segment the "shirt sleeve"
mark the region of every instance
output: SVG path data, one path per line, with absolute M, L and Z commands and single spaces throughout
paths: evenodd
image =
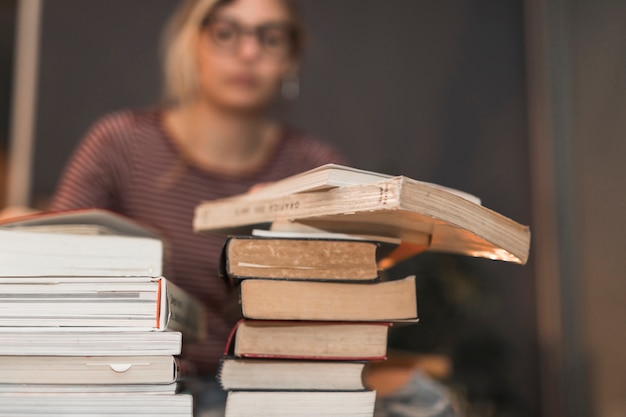
M 78 145 L 65 167 L 49 206 L 49 210 L 64 210 L 95 207 L 113 210 L 120 210 L 122 192 L 125 182 L 123 178 L 130 179 L 130 166 L 125 163 L 130 150 L 124 144 L 129 140 L 132 118 L 129 114 L 120 113 L 104 117 L 95 123 Z

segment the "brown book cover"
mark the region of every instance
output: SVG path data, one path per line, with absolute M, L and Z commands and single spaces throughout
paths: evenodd
M 356 360 L 360 361 L 381 360 L 386 359 L 387 339 L 390 322 L 339 322 L 251 320 L 241 319 L 233 328 L 225 347 L 224 356 L 228 357 L 289 359 L 312 360 Z
M 374 282 L 380 280 L 378 262 L 394 250 L 398 245 L 382 242 L 364 240 L 303 237 L 295 238 L 280 238 L 240 235 L 241 236 L 228 236 L 223 247 L 219 273 L 233 286 L 243 279 L 277 279 L 352 282 Z
M 244 318 L 272 320 L 308 320 L 331 321 L 417 321 L 417 301 L 414 275 L 398 280 L 359 284 L 348 283 L 281 280 L 247 279 L 242 281 L 240 287 L 241 310 Z

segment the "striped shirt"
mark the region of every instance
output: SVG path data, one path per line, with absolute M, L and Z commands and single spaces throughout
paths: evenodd
M 332 147 L 305 135 L 286 129 L 273 152 L 264 165 L 253 173 L 235 176 L 206 171 L 185 162 L 163 127 L 161 111 L 155 109 L 121 111 L 108 115 L 97 121 L 79 145 L 66 167 L 50 206 L 51 211 L 95 207 L 115 211 L 156 229 L 163 235 L 166 245 L 164 268 L 166 277 L 202 301 L 207 308 L 208 340 L 198 344 L 184 344 L 183 349 L 184 356 L 196 365 L 201 374 L 214 374 L 233 322 L 226 318 L 229 307 L 229 291 L 217 274 L 219 255 L 224 239 L 219 237 L 195 234 L 192 229 L 192 221 L 195 207 L 202 201 L 216 199 L 245 192 L 254 184 L 274 181 L 331 162 L 343 163 L 343 157 Z

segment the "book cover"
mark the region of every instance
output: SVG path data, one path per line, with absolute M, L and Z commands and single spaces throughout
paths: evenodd
M 314 361 L 259 359 L 246 359 L 230 357 L 224 357 L 220 363 L 218 374 L 218 380 L 224 390 L 259 390 L 306 391 L 358 391 L 366 389 L 363 383 L 363 373 L 367 362 L 347 361 Z
M 250 319 L 281 320 L 359 321 L 406 321 L 417 320 L 417 301 L 414 275 L 403 279 L 367 284 L 279 280 L 249 279 L 243 280 L 240 285 L 241 297 L 241 308 L 243 317 Z
M 391 326 L 391 322 L 335 322 L 303 321 L 251 320 L 241 319 L 233 328 L 225 347 L 224 356 L 247 358 L 294 359 L 305 360 L 354 360 L 359 361 L 384 360 L 386 356 L 388 331 Z
M 380 279 L 378 268 L 378 261 L 391 251 L 395 245 L 372 241 L 308 237 L 278 238 L 242 235 L 244 236 L 230 236 L 226 239 L 222 252 L 220 267 L 220 274 L 233 286 L 240 280 L 257 278 L 357 282 L 374 282 Z

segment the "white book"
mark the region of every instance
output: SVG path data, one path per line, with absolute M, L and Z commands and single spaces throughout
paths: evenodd
M 28 393 L 35 394 L 61 394 L 66 393 L 73 394 L 122 393 L 165 394 L 175 394 L 178 389 L 178 381 L 170 384 L 77 384 L 73 383 L 55 384 L 0 384 L 0 394 L 15 394 L 19 395 Z
M 97 329 L 88 327 L 78 328 L 4 327 L 0 327 L 0 355 L 42 356 L 44 355 L 59 356 L 110 356 L 145 355 L 180 355 L 182 346 L 182 333 L 174 331 L 137 331 L 126 328 L 101 328 Z
M 131 220 L 109 211 L 97 209 L 87 209 L 61 212 L 40 213 L 16 219 L 10 219 L 0 222 L 0 277 L 15 276 L 144 276 L 157 277 L 162 275 L 163 249 L 163 242 L 155 233 Z
M 0 393 L 0 417 L 30 417 L 38 415 L 49 417 L 56 417 L 79 416 L 84 417 L 133 416 L 168 417 L 193 417 L 193 399 L 191 395 L 185 394 L 161 394 L 157 395 L 150 393 Z
M 135 277 L 130 278 L 118 277 L 8 277 L 0 280 L 0 327 L 17 327 L 21 326 L 34 327 L 124 327 L 139 330 L 169 330 L 182 332 L 188 340 L 199 339 L 205 337 L 204 308 L 200 302 L 165 278 Z
M 176 357 L 170 355 L 146 356 L 117 356 L 113 357 L 103 356 L 10 356 L 0 355 L 0 384 L 170 384 L 176 382 L 182 374 Z

